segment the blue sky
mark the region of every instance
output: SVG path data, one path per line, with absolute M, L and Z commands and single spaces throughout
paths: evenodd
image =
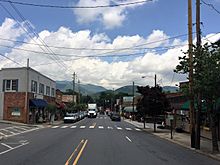
M 183 34 L 187 34 L 187 0 L 156 0 L 153 2 L 148 2 L 134 6 L 110 8 L 86 9 L 66 9 L 44 8 L 14 4 L 15 6 L 27 20 L 31 22 L 35 30 L 48 45 L 70 47 L 82 47 L 110 49 L 115 49 L 134 46 L 140 44 L 152 41 L 156 41 Z M 92 83 L 108 87 L 112 87 L 110 80 L 115 77 L 115 84 L 122 83 L 122 85 L 139 77 L 147 74 L 152 75 L 157 71 L 159 75 L 164 80 L 164 84 L 172 85 L 175 83 L 184 79 L 178 75 L 175 82 L 171 80 L 173 76 L 173 70 L 178 61 L 178 56 L 181 52 L 177 49 L 170 49 L 159 52 L 146 52 L 141 50 L 142 55 L 138 56 L 121 57 L 95 58 L 83 59 L 79 63 L 73 56 L 73 61 L 65 62 L 66 57 L 57 57 L 62 59 L 67 66 L 71 66 L 66 69 L 64 77 L 53 76 L 57 73 L 42 67 L 34 68 L 46 74 L 52 75 L 54 79 L 62 80 L 71 78 L 66 76 L 74 71 L 78 72 L 80 78 L 87 83 Z M 9 3 L 5 2 L 0 2 L 13 16 L 13 18 L 1 8 L 0 17 L 0 33 L 1 37 L 15 40 L 22 39 L 25 41 L 31 42 L 16 22 L 14 18 L 23 23 Z M 201 28 L 203 36 L 220 32 L 220 14 L 202 3 L 201 6 L 201 20 L 202 24 Z M 72 1 L 68 0 L 15 0 L 18 2 L 23 2 L 41 4 L 72 6 L 87 6 L 113 4 L 112 0 L 76 0 Z M 20 56 L 16 56 L 17 49 L 0 48 L 0 52 L 25 65 L 24 57 L 31 58 L 33 64 L 38 64 L 41 58 L 37 59 L 37 56 L 30 53 L 19 52 Z M 147 47 L 153 49 L 157 47 L 163 47 L 178 44 L 187 44 L 187 35 L 177 41 L 171 40 Z M 65 50 L 58 50 L 53 48 L 54 53 L 60 53 L 88 55 L 101 54 L 96 51 L 72 51 L 71 53 Z M 213 4 L 216 9 L 220 12 L 220 0 L 205 0 L 205 2 Z M 175 61 L 171 67 L 168 61 L 165 68 L 163 61 L 165 57 Z M 27 48 L 27 45 L 14 43 L 9 43 L 13 46 L 18 46 L 21 48 Z M 195 23 L 195 6 L 196 0 L 193 0 L 193 23 Z M 133 2 L 139 0 L 114 0 L 119 3 Z M 134 50 L 129 52 L 123 52 L 120 54 L 136 53 Z M 1 68 L 9 65 L 7 61 L 4 65 L 2 62 Z M 135 67 L 138 63 L 142 63 L 139 67 Z M 123 69 L 118 73 L 118 67 Z M 92 75 L 92 73 L 97 72 L 97 75 Z M 195 24 L 192 30 L 195 31 Z M 67 39 L 63 43 L 63 38 Z M 103 67 L 107 68 L 108 72 L 104 69 Z M 160 67 L 153 68 L 155 65 Z M 11 18 L 10 21 L 5 19 Z M 15 35 L 9 34 L 14 33 Z

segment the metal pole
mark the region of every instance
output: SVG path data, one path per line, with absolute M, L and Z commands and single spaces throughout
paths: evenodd
M 192 0 L 188 0 L 188 34 L 189 52 L 189 84 L 190 102 L 190 124 L 191 142 L 191 147 L 194 148 L 195 148 L 195 128 L 194 111 L 194 101 L 193 84 L 193 59 L 192 48 L 193 44 L 192 39 Z

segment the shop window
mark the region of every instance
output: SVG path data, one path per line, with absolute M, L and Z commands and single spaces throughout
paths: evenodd
M 12 107 L 11 109 L 10 107 L 11 116 L 16 117 L 20 117 L 21 115 L 21 109 L 17 107 Z
M 49 96 L 50 96 L 50 87 L 48 86 L 46 86 L 46 95 Z
M 44 84 L 41 84 L 40 82 L 39 87 L 39 92 L 40 94 L 44 94 Z

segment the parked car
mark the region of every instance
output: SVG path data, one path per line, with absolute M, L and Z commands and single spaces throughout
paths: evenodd
M 121 121 L 121 117 L 119 113 L 112 113 L 110 118 L 111 118 L 112 121 Z
M 65 117 L 64 118 L 64 123 L 72 123 L 77 121 L 78 117 L 79 116 L 75 113 L 67 113 Z

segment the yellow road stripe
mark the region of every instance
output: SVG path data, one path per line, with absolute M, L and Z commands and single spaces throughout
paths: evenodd
M 73 165 L 77 165 L 77 163 L 86 145 L 88 141 L 89 140 L 86 140 L 81 149 L 75 160 L 74 159 Z
M 69 165 L 69 162 L 77 151 L 79 147 L 83 142 L 84 144 L 84 140 L 81 140 L 81 141 L 73 152 L 69 158 L 66 162 L 65 165 Z

